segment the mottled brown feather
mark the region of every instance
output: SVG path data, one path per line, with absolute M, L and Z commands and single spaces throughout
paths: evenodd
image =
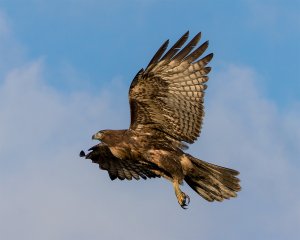
M 165 49 L 164 45 L 160 48 L 145 70 L 141 70 L 136 76 L 132 82 L 129 92 L 129 98 L 131 113 L 131 118 L 130 129 L 137 131 L 144 132 L 153 129 L 155 129 L 165 133 L 175 141 L 179 142 L 183 141 L 188 143 L 192 143 L 196 140 L 200 133 L 204 111 L 204 92 L 207 86 L 204 84 L 208 79 L 207 75 L 212 68 L 206 66 L 213 56 L 213 54 L 209 54 L 198 61 L 198 59 L 205 51 L 208 46 L 208 41 L 204 43 L 192 52 L 200 40 L 201 34 L 199 33 L 184 47 L 179 52 L 179 48 L 184 44 L 188 37 L 188 31 L 173 45 L 167 53 L 163 56 L 162 50 Z M 157 56 L 161 57 L 159 60 Z
M 93 163 L 99 164 L 100 169 L 107 170 L 110 178 L 113 180 L 117 179 L 123 180 L 125 179 L 130 180 L 134 178 L 139 181 L 140 177 L 144 179 L 151 178 L 160 177 L 154 172 L 150 169 L 154 169 L 156 170 L 155 166 L 151 165 L 151 163 L 148 163 L 131 159 L 122 159 L 124 160 L 119 159 L 112 154 L 107 145 L 101 143 L 96 145 L 89 150 L 93 150 L 87 154 L 84 158 L 91 159 Z

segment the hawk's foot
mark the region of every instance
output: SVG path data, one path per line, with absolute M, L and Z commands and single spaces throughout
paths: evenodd
M 186 194 L 180 190 L 178 181 L 173 183 L 174 186 L 175 194 L 177 198 L 179 204 L 183 209 L 187 209 L 187 207 L 190 202 L 190 197 Z
M 187 207 L 190 202 L 190 197 L 186 194 L 183 192 L 182 191 L 180 195 L 177 195 L 178 202 L 183 209 L 187 209 Z

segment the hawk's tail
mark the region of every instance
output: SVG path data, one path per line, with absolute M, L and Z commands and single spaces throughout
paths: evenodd
M 241 188 L 239 184 L 239 180 L 236 176 L 240 173 L 238 171 L 208 163 L 202 160 L 197 159 L 190 155 L 187 155 L 193 164 L 193 169 L 184 179 L 190 187 L 194 190 L 205 199 L 210 202 L 215 200 L 217 201 L 221 201 L 224 199 L 228 199 L 231 197 L 236 197 L 238 192 Z

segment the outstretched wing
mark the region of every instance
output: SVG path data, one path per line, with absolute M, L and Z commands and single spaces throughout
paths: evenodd
M 92 150 L 84 157 L 91 160 L 95 163 L 99 165 L 100 169 L 107 170 L 111 180 L 115 180 L 117 178 L 121 180 L 128 179 L 126 180 L 131 180 L 133 178 L 139 181 L 140 177 L 144 179 L 150 178 L 161 177 L 154 172 L 150 169 L 155 169 L 155 166 L 152 166 L 151 163 L 141 162 L 134 160 L 127 159 L 122 160 L 117 158 L 112 154 L 107 145 L 101 143 L 89 149 Z
M 204 102 L 204 91 L 206 88 L 205 82 L 209 79 L 207 75 L 212 68 L 206 66 L 213 57 L 212 53 L 200 59 L 200 56 L 204 53 L 208 46 L 208 40 L 193 51 L 200 39 L 202 33 L 198 33 L 185 47 L 181 48 L 188 38 L 189 32 L 187 32 L 164 54 L 168 45 L 168 40 L 163 44 L 154 56 L 145 70 L 140 70 L 133 80 L 130 87 L 129 93 L 129 97 L 131 113 L 131 121 L 130 128 L 137 131 L 146 132 L 150 130 L 158 130 L 165 133 L 168 138 L 172 138 L 176 141 L 183 141 L 188 143 L 192 143 L 196 140 L 200 133 L 204 111 L 203 100 Z

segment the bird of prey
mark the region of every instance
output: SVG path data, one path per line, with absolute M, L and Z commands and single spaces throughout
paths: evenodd
M 184 151 L 188 144 L 192 144 L 199 137 L 204 115 L 204 92 L 207 87 L 208 75 L 211 69 L 207 65 L 213 57 L 212 53 L 202 57 L 208 46 L 208 41 L 198 46 L 201 36 L 200 32 L 184 46 L 190 33 L 187 32 L 166 52 L 169 40 L 163 43 L 151 60 L 146 68 L 139 71 L 134 78 L 129 88 L 129 99 L 131 118 L 130 127 L 124 130 L 101 130 L 93 135 L 92 139 L 101 141 L 96 145 L 90 148 L 88 153 L 81 151 L 80 156 L 90 159 L 102 169 L 107 171 L 111 179 L 129 180 L 133 179 L 162 177 L 172 182 L 178 202 L 182 208 L 186 208 L 190 201 L 189 196 L 183 192 L 180 188 L 184 181 L 201 196 L 208 201 L 219 201 L 237 196 L 236 192 L 240 190 L 239 180 L 237 176 L 239 172 L 231 169 L 215 165 L 196 158 Z

